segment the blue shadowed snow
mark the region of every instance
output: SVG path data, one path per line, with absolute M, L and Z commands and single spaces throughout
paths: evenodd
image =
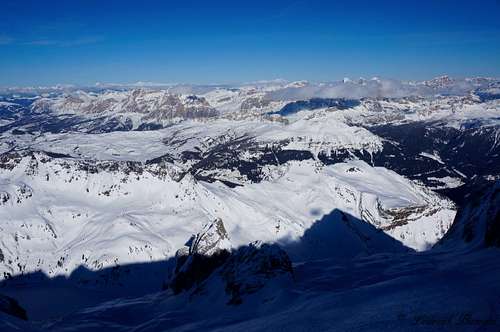
M 239 306 L 227 303 L 228 294 L 216 269 L 194 292 L 184 292 L 175 296 L 170 290 L 142 296 L 130 297 L 139 291 L 148 292 L 161 287 L 162 269 L 166 272 L 169 262 L 136 264 L 98 271 L 80 270 L 58 285 L 68 287 L 67 292 L 54 288 L 41 291 L 43 298 L 20 301 L 21 305 L 26 304 L 30 316 L 30 300 L 60 309 L 66 314 L 64 318 L 40 322 L 34 325 L 0 314 L 0 328 L 4 331 L 15 331 L 16 326 L 28 330 L 43 327 L 51 331 L 221 331 L 347 331 L 497 331 L 500 323 L 500 262 L 497 248 L 465 251 L 457 251 L 440 248 L 423 253 L 408 251 L 399 243 L 374 227 L 339 210 L 334 210 L 313 225 L 298 242 L 286 244 L 283 248 L 292 252 L 302 251 L 302 255 L 295 255 L 293 278 L 269 277 L 268 283 L 254 292 L 250 291 Z M 109 288 L 100 288 L 106 293 L 121 291 L 120 298 L 99 304 L 94 291 L 84 294 L 84 289 L 92 289 L 96 284 L 95 279 L 109 284 Z M 29 282 L 29 275 L 2 283 L 4 291 L 10 289 L 9 296 L 16 296 L 9 283 Z M 86 309 L 65 308 L 65 294 L 71 295 L 69 301 L 73 307 L 81 295 L 81 306 L 95 304 Z M 251 274 L 269 268 L 256 266 L 248 269 L 243 264 L 240 271 L 249 271 L 248 279 L 254 278 Z M 350 238 L 347 243 L 342 242 L 342 236 Z M 350 246 L 351 252 L 346 253 L 345 246 Z M 88 281 L 82 283 L 79 276 Z M 260 281 L 265 274 L 259 274 Z

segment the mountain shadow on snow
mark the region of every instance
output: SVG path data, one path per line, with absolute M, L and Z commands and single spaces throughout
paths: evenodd
M 42 303 L 29 298 L 21 289 L 35 283 L 39 289 L 47 289 L 47 294 L 51 293 L 51 289 L 68 289 L 72 288 L 94 290 L 105 289 L 110 292 L 109 300 L 119 297 L 139 296 L 164 290 L 167 297 L 186 292 L 195 300 L 208 292 L 215 298 L 222 298 L 222 303 L 235 305 L 243 303 L 247 295 L 256 293 L 274 279 L 272 288 L 279 289 L 293 283 L 293 262 L 328 258 L 339 262 L 350 258 L 380 253 L 402 253 L 412 251 L 382 231 L 367 223 L 345 212 L 335 209 L 317 221 L 296 241 L 284 241 L 279 244 L 268 244 L 257 242 L 237 248 L 233 248 L 222 220 L 217 219 L 203 226 L 199 233 L 195 234 L 186 242 L 186 246 L 178 250 L 176 256 L 163 261 L 121 265 L 94 271 L 81 266 L 72 272 L 68 277 L 62 276 L 50 278 L 41 271 L 11 277 L 0 282 L 0 292 L 14 297 L 21 293 L 20 304 L 30 302 L 26 306 L 29 316 L 35 319 L 43 319 L 45 315 L 53 316 L 58 312 L 67 313 L 80 308 L 69 304 L 72 300 L 57 296 L 47 296 Z M 211 285 L 223 285 L 220 289 Z

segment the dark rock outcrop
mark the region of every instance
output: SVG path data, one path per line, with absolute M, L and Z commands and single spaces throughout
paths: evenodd
M 240 304 L 244 295 L 254 293 L 261 289 L 272 279 L 281 275 L 285 275 L 291 278 L 293 274 L 292 263 L 287 253 L 276 244 L 264 244 L 260 242 L 254 242 L 235 251 L 221 269 L 220 274 L 225 284 L 225 290 L 231 297 L 228 303 L 233 305 Z
M 16 300 L 10 297 L 0 294 L 0 312 L 2 312 L 15 317 L 19 318 L 23 320 L 27 320 L 28 319 L 27 314 L 25 309 L 20 306 Z
M 227 304 L 236 305 L 242 303 L 244 296 L 261 290 L 272 279 L 282 276 L 291 280 L 293 273 L 291 260 L 285 251 L 275 244 L 264 244 L 258 241 L 231 252 L 231 244 L 223 223 L 221 219 L 217 219 L 206 225 L 200 233 L 192 236 L 185 246 L 177 251 L 175 259 L 175 266 L 170 276 L 167 287 L 173 290 L 175 294 L 185 291 L 190 291 L 192 295 L 216 291 L 217 287 L 211 287 L 215 284 L 222 284 L 226 293 L 230 298 Z
M 453 248 L 457 246 L 463 246 L 471 249 L 489 247 L 500 247 L 500 179 L 469 195 L 467 204 L 459 210 L 452 226 L 445 236 L 436 244 L 435 248 Z
M 169 279 L 168 285 L 175 293 L 179 293 L 184 290 L 187 290 L 206 279 L 212 272 L 223 264 L 227 260 L 230 255 L 231 244 L 227 232 L 221 219 L 219 218 L 204 226 L 203 230 L 197 234 L 192 236 L 183 248 L 179 249 L 176 253 L 175 260 L 175 267 L 173 272 Z

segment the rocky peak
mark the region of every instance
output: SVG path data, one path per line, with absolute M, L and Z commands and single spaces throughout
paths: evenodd
M 231 246 L 230 240 L 221 218 L 216 218 L 215 220 L 207 224 L 203 227 L 202 231 L 195 235 L 193 235 L 186 245 L 188 246 L 190 255 L 198 254 L 205 256 L 211 256 L 225 250 L 230 250 Z
M 218 218 L 213 221 L 205 225 L 201 231 L 190 238 L 185 245 L 176 252 L 174 269 L 169 278 L 168 286 L 176 293 L 187 290 L 206 279 L 212 272 L 223 264 L 230 255 L 231 242 L 221 218 Z
M 190 290 L 193 295 L 212 291 L 211 284 L 222 282 L 226 293 L 230 298 L 228 304 L 236 305 L 242 302 L 245 295 L 254 293 L 265 287 L 270 280 L 282 276 L 291 280 L 293 273 L 291 261 L 287 253 L 275 244 L 267 244 L 257 241 L 230 252 L 231 244 L 222 220 L 218 218 L 203 227 L 202 231 L 192 236 L 185 246 L 177 251 L 175 259 L 175 267 L 168 281 L 168 287 L 176 293 Z
M 205 98 L 192 95 L 185 96 L 171 93 L 166 90 L 152 90 L 140 88 L 121 92 L 111 91 L 93 95 L 83 92 L 79 94 L 70 94 L 59 96 L 55 98 L 43 98 L 33 103 L 32 108 L 33 112 L 46 111 L 58 113 L 74 113 L 81 116 L 100 115 L 104 114 L 108 116 L 117 116 L 125 114 L 140 114 L 143 120 L 152 120 L 160 122 L 177 118 L 182 119 L 203 118 L 214 117 L 218 115 L 218 111 L 211 106 Z
M 293 274 L 293 270 L 291 261 L 287 253 L 276 244 L 268 244 L 257 241 L 240 248 L 232 254 L 226 263 L 222 267 L 220 274 L 225 283 L 225 290 L 231 297 L 228 304 L 241 304 L 243 295 L 255 293 L 261 289 L 272 279 L 281 276 L 291 280 Z
M 426 81 L 424 81 L 424 85 L 434 88 L 438 88 L 448 86 L 452 84 L 453 84 L 454 80 L 448 76 L 447 75 L 443 75 L 443 76 L 436 77 L 430 80 Z

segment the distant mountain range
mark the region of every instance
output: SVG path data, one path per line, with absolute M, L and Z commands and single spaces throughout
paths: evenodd
M 0 330 L 103 331 L 316 329 L 320 330 L 420 330 L 432 319 L 450 318 L 438 327 L 452 331 L 458 326 L 466 330 L 496 328 L 500 322 L 498 303 L 499 247 L 498 182 L 500 178 L 500 80 L 491 78 L 454 79 L 446 76 L 423 82 L 404 82 L 374 78 L 321 83 L 277 80 L 234 85 L 100 84 L 93 87 L 67 86 L 1 89 L 0 96 L 0 294 Z

